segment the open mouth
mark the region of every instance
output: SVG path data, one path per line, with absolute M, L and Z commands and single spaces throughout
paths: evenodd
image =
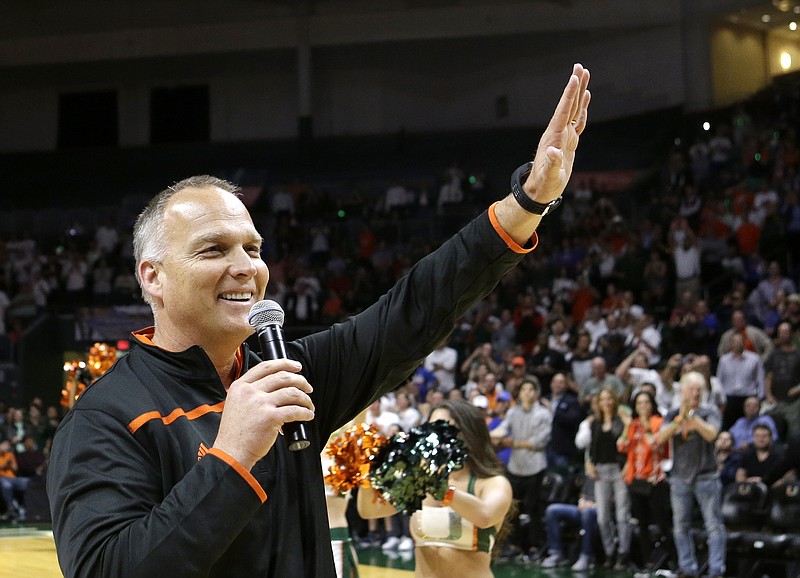
M 219 296 L 219 299 L 227 301 L 236 302 L 246 302 L 252 299 L 253 293 L 251 292 L 233 292 L 229 293 L 224 293 Z

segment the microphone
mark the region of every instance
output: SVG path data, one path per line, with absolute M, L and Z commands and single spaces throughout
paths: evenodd
M 255 330 L 257 334 L 263 360 L 287 359 L 283 326 L 285 315 L 281 305 L 272 300 L 261 300 L 253 305 L 248 316 L 248 322 Z M 289 450 L 296 451 L 307 448 L 310 444 L 304 422 L 290 422 L 285 424 L 282 429 L 287 441 Z

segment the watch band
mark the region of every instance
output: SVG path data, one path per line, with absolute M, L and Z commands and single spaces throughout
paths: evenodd
M 532 169 L 533 162 L 527 162 L 516 169 L 512 175 L 511 180 L 511 187 L 512 193 L 515 199 L 522 208 L 528 212 L 537 215 L 544 216 L 551 212 L 561 204 L 563 198 L 561 196 L 546 204 L 539 203 L 532 200 L 524 191 L 522 186 Z

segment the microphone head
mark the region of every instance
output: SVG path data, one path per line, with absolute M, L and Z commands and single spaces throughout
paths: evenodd
M 272 300 L 261 300 L 253 305 L 248 316 L 248 323 L 257 331 L 269 325 L 276 325 L 282 327 L 284 322 L 285 316 L 284 312 L 280 304 Z

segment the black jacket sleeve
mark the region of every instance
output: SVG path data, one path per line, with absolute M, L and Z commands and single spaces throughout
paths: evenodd
M 483 213 L 435 251 L 415 264 L 405 277 L 368 309 L 344 323 L 334 325 L 330 330 L 297 342 L 299 353 L 314 370 L 308 377 L 312 386 L 325 385 L 319 401 L 315 400 L 317 415 L 323 438 L 383 394 L 395 388 L 411 375 L 428 354 L 451 333 L 457 320 L 472 306 L 491 292 L 504 274 L 518 263 L 524 254 L 512 251 L 491 224 L 488 214 Z

